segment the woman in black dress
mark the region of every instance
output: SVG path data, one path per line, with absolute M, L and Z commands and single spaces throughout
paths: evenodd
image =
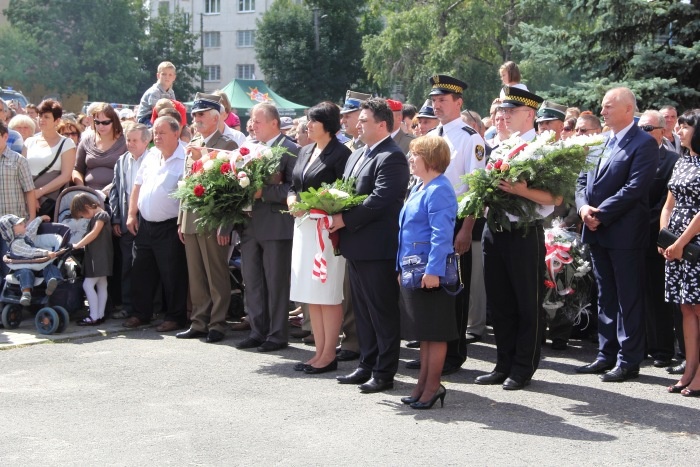
M 684 113 L 678 120 L 680 141 L 686 152 L 677 162 L 670 180 L 668 197 L 660 217 L 660 227 L 665 227 L 680 238 L 665 250 L 659 248 L 659 252 L 666 258 L 666 298 L 668 302 L 679 303 L 683 318 L 683 330 L 685 343 L 686 365 L 685 371 L 679 382 L 667 388 L 668 392 L 681 394 L 690 397 L 700 396 L 700 313 L 700 263 L 692 264 L 682 258 L 684 247 L 690 243 L 700 244 L 700 108 Z
M 294 206 L 299 200 L 299 193 L 312 188 L 320 188 L 322 183 L 332 183 L 342 178 L 346 163 L 351 151 L 337 140 L 336 134 L 340 129 L 340 115 L 338 107 L 330 102 L 323 102 L 311 108 L 308 114 L 309 121 L 307 126 L 308 136 L 313 143 L 306 146 L 300 151 L 294 170 L 287 202 L 291 213 L 296 217 L 293 241 L 291 287 L 290 300 L 309 304 L 309 313 L 316 346 L 316 353 L 310 360 L 296 364 L 295 369 L 312 375 L 337 369 L 336 348 L 343 317 L 342 306 L 345 259 L 334 255 L 327 229 L 317 230 L 317 221 L 305 215 L 304 211 L 296 210 Z M 322 255 L 327 267 L 327 278 L 323 281 L 312 279 L 315 255 L 319 250 L 319 234 L 325 245 Z

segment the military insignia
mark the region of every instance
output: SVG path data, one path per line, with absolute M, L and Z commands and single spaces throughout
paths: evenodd
M 478 161 L 482 161 L 485 155 L 485 151 L 484 146 L 480 145 L 476 145 L 475 150 L 475 154 L 476 158 Z
M 440 76 L 438 75 L 434 75 L 433 78 L 434 84 L 439 84 L 440 82 Z

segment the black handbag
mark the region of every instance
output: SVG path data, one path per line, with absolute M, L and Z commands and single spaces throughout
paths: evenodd
M 401 286 L 409 290 L 421 289 L 422 280 L 427 264 L 427 255 L 411 255 L 402 258 L 401 269 Z M 445 276 L 440 276 L 440 286 L 449 294 L 454 296 L 460 293 L 464 287 L 461 275 L 461 266 L 459 254 L 452 253 L 447 256 L 446 263 Z M 451 290 L 447 287 L 453 287 L 458 286 L 456 290 Z
M 657 245 L 663 249 L 667 248 L 677 241 L 679 237 L 666 228 L 662 228 L 659 233 L 657 241 Z M 688 243 L 683 250 L 682 258 L 687 261 L 692 265 L 696 264 L 700 256 L 700 246 L 693 243 Z

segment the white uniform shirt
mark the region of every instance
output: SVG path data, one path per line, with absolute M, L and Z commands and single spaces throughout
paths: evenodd
M 463 175 L 468 174 L 479 168 L 484 168 L 486 164 L 486 159 L 485 142 L 478 132 L 471 133 L 464 128 L 469 127 L 459 118 L 456 119 L 444 125 L 440 125 L 430 134 L 435 134 L 439 135 L 442 128 L 442 136 L 449 146 L 451 155 L 451 161 L 445 173 L 455 190 L 456 195 L 458 196 L 466 192 L 469 187 L 460 179 Z
M 244 144 L 247 140 L 246 136 L 241 132 L 232 128 L 231 128 L 224 124 L 224 129 L 223 134 L 228 136 L 232 138 L 237 144 L 239 148 Z
M 177 183 L 183 176 L 186 156 L 183 145 L 179 144 L 173 155 L 164 161 L 160 149 L 152 148 L 143 161 L 135 179 L 135 184 L 141 186 L 138 201 L 138 209 L 144 219 L 150 222 L 160 222 L 178 217 L 180 201 L 171 196 L 177 189 Z

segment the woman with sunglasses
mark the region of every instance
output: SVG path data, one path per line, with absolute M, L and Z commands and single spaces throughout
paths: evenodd
M 64 136 L 71 138 L 77 147 L 80 141 L 83 130 L 83 126 L 78 123 L 66 120 L 64 120 L 58 125 L 57 129 L 58 133 Z
M 38 124 L 40 132 L 26 140 L 23 152 L 28 161 L 34 180 L 38 211 L 38 215 L 47 215 L 53 219 L 55 202 L 61 189 L 71 181 L 71 175 L 75 162 L 76 153 L 74 140 L 62 136 L 57 132 L 57 127 L 60 123 L 63 112 L 61 104 L 54 100 L 48 99 L 41 102 L 38 107 L 39 117 Z
M 99 103 L 94 109 L 92 113 L 93 120 L 92 125 L 93 133 L 84 137 L 78 146 L 73 178 L 74 185 L 87 186 L 99 191 L 104 191 L 107 196 L 114 174 L 114 167 L 119 157 L 127 151 L 125 139 L 119 118 L 115 110 L 108 103 Z

